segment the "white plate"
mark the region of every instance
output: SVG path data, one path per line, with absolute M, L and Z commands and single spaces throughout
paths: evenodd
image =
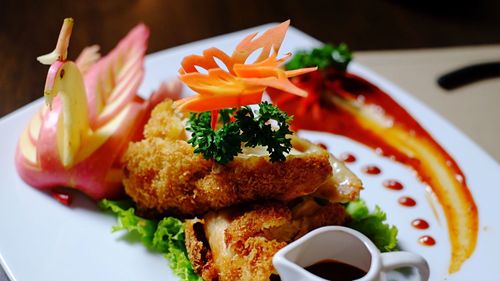
M 0 154 L 2 158 L 0 165 L 0 261 L 11 280 L 23 281 L 36 280 L 168 280 L 175 279 L 162 255 L 149 252 L 141 245 L 129 243 L 122 233 L 110 233 L 116 218 L 98 211 L 94 203 L 82 196 L 76 196 L 74 203 L 71 207 L 62 206 L 49 196 L 26 185 L 17 175 L 14 165 L 14 156 L 17 139 L 26 123 L 42 102 L 36 101 L 1 119 L 0 124 Z M 447 271 L 450 254 L 446 224 L 442 212 L 438 207 L 439 223 L 433 213 L 423 184 L 416 179 L 414 173 L 406 167 L 382 157 L 361 145 L 345 138 L 322 133 L 306 132 L 302 136 L 327 144 L 333 153 L 354 152 L 359 160 L 349 167 L 361 177 L 366 187 L 361 196 L 371 205 L 380 204 L 388 214 L 388 220 L 398 227 L 401 248 L 422 254 L 428 261 L 431 268 L 431 280 L 500 280 L 500 202 L 500 167 L 494 160 L 455 127 L 401 89 L 364 67 L 353 62 L 349 70 L 360 75 L 385 90 L 411 113 L 445 148 L 457 161 L 467 177 L 468 183 L 479 209 L 479 237 L 475 252 L 458 273 L 448 276 Z M 258 27 L 181 46 L 149 55 L 146 61 L 146 75 L 140 92 L 147 95 L 157 87 L 161 81 L 174 77 L 184 56 L 190 54 L 201 54 L 202 50 L 215 45 L 229 53 L 243 37 L 253 31 L 263 31 L 271 25 Z M 293 51 L 319 45 L 320 42 L 291 27 L 281 49 L 285 51 Z M 407 187 L 402 191 L 390 191 L 381 186 L 382 181 L 391 178 L 399 179 Z M 427 231 L 417 231 L 410 226 L 410 221 L 416 217 L 423 217 L 432 225 Z M 397 198 L 403 194 L 414 197 L 418 203 L 415 208 L 403 208 L 397 205 Z M 384 172 L 376 176 L 368 176 L 360 172 L 362 164 L 377 164 Z M 416 239 L 423 234 L 430 234 L 438 241 L 435 247 L 426 247 L 419 245 Z M 396 274 L 395 278 L 407 278 Z

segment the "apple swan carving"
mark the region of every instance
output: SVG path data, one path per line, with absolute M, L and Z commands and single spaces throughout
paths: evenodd
M 97 46 L 86 48 L 75 62 L 67 60 L 67 50 L 73 26 L 73 19 L 65 19 L 54 52 L 37 58 L 42 64 L 50 64 L 44 91 L 46 105 L 35 114 L 21 135 L 16 152 L 16 167 L 19 174 L 26 183 L 38 189 L 49 190 L 58 187 L 68 187 L 78 189 L 95 200 L 118 197 L 123 195 L 121 157 L 129 142 L 142 137 L 142 129 L 153 107 L 167 96 L 173 96 L 181 91 L 180 82 L 175 81 L 163 86 L 148 99 L 144 100 L 136 94 L 144 74 L 143 64 L 149 31 L 143 23 L 137 26 L 105 57 L 99 59 Z

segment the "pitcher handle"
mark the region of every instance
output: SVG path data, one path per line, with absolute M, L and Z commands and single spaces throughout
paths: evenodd
M 421 281 L 428 281 L 430 273 L 429 267 L 427 262 L 422 256 L 409 252 L 401 251 L 396 252 L 381 253 L 382 267 L 382 271 L 387 271 L 402 267 L 415 267 L 419 274 Z

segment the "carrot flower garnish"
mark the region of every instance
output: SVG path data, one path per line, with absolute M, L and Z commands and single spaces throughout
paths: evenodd
M 206 49 L 201 56 L 197 55 L 192 55 L 185 57 L 179 71 L 181 80 L 198 94 L 177 101 L 180 109 L 195 112 L 216 111 L 225 108 L 239 107 L 252 104 L 261 103 L 263 93 L 268 86 L 285 92 L 305 97 L 308 93 L 290 82 L 288 78 L 296 76 L 316 70 L 316 67 L 298 69 L 291 71 L 286 71 L 281 67 L 291 53 L 286 54 L 281 58 L 277 57 L 281 45 L 290 22 L 288 20 L 264 32 L 259 38 L 256 33 L 250 34 L 239 43 L 231 56 L 216 48 Z M 247 62 L 249 56 L 258 50 L 262 50 L 257 59 L 252 63 Z M 199 72 L 199 68 L 205 69 L 206 73 Z M 218 64 L 224 64 L 225 69 Z

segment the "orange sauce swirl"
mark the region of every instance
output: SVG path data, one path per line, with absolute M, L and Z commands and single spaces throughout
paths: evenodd
M 327 69 L 310 73 L 292 80 L 294 84 L 308 92 L 308 97 L 304 98 L 290 95 L 274 89 L 269 89 L 268 93 L 275 104 L 294 117 L 293 128 L 321 131 L 344 136 L 370 147 L 384 156 L 393 159 L 414 169 L 419 179 L 430 187 L 443 209 L 447 221 L 449 238 L 451 246 L 449 273 L 457 272 L 465 261 L 473 254 L 476 245 L 478 233 L 478 210 L 469 188 L 464 174 L 454 159 L 408 112 L 386 93 L 371 83 L 356 75 L 331 69 Z

